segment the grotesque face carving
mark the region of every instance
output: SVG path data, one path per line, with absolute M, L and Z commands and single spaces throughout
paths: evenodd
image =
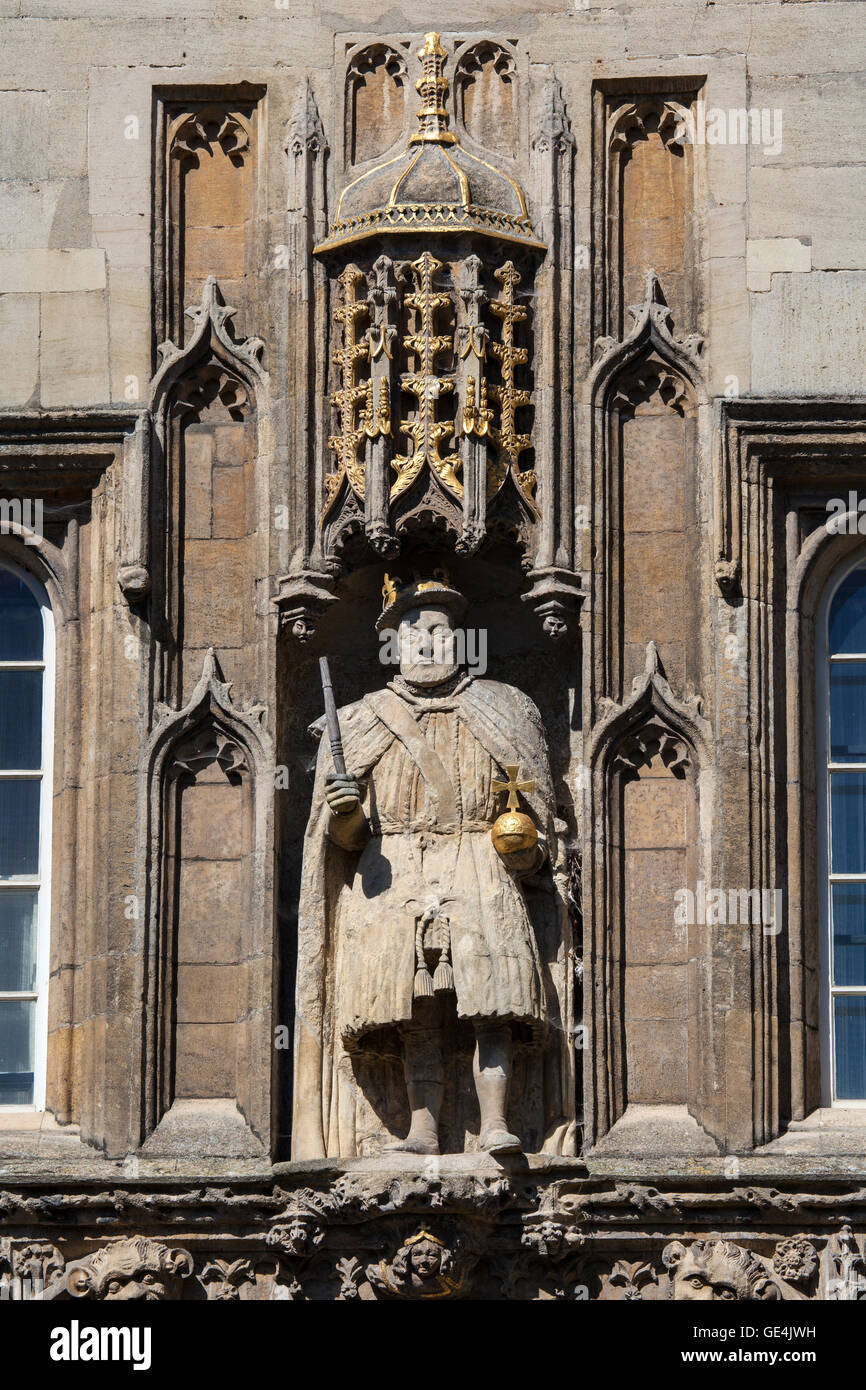
M 779 1298 L 779 1291 L 762 1263 L 754 1255 L 730 1242 L 718 1241 L 695 1241 L 688 1248 L 675 1241 L 664 1250 L 663 1259 L 671 1273 L 672 1297 L 677 1301 L 735 1301 Z
M 456 655 L 456 637 L 452 613 L 445 606 L 412 607 L 403 614 L 398 628 L 400 673 L 405 679 L 417 686 L 437 686 L 450 678 L 459 670 Z
M 120 1240 L 99 1250 L 84 1263 L 69 1273 L 68 1287 L 73 1296 L 112 1301 L 176 1299 L 180 1296 L 180 1280 L 192 1274 L 193 1262 L 187 1251 L 169 1249 L 158 1242 L 139 1237 Z

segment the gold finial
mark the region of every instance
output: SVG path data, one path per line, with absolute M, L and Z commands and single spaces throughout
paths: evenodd
M 444 70 L 447 54 L 439 42 L 439 34 L 431 31 L 425 35 L 424 46 L 417 52 L 422 65 L 422 74 L 416 83 L 416 89 L 421 97 L 421 106 L 418 115 L 420 129 L 411 138 L 411 143 L 433 142 L 440 143 L 456 143 L 456 135 L 448 130 L 448 116 L 446 102 L 449 86 Z

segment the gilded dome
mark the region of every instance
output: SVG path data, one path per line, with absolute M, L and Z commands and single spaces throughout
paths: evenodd
M 462 148 L 455 133 L 449 130 L 445 99 L 449 85 L 443 73 L 446 56 L 436 33 L 428 33 L 421 51 L 422 76 L 416 85 L 421 97 L 419 128 L 399 155 L 362 174 L 342 191 L 328 238 L 315 249 L 320 253 L 382 233 L 457 233 L 471 231 L 543 250 L 532 229 L 522 191 L 507 174 Z

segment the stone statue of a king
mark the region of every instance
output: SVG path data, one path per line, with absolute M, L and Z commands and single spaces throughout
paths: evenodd
M 548 752 L 540 714 L 527 695 L 508 685 L 475 676 L 459 662 L 465 600 L 444 575 L 399 586 L 386 578 L 379 633 L 394 638 L 400 671 L 385 687 L 338 711 L 347 773 L 335 773 L 329 737 L 322 736 L 306 840 L 300 902 L 292 1157 L 365 1156 L 391 1149 L 420 1154 L 482 1149 L 497 1154 L 526 1150 L 575 1153 L 573 962 Z

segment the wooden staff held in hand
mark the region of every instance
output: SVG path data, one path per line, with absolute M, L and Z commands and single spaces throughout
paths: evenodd
M 342 739 L 327 657 L 322 656 L 319 662 L 330 746 L 335 772 L 326 777 L 326 797 L 330 810 L 337 815 L 349 815 L 359 810 L 361 798 L 360 788 L 357 779 L 347 773 L 342 743 Z

